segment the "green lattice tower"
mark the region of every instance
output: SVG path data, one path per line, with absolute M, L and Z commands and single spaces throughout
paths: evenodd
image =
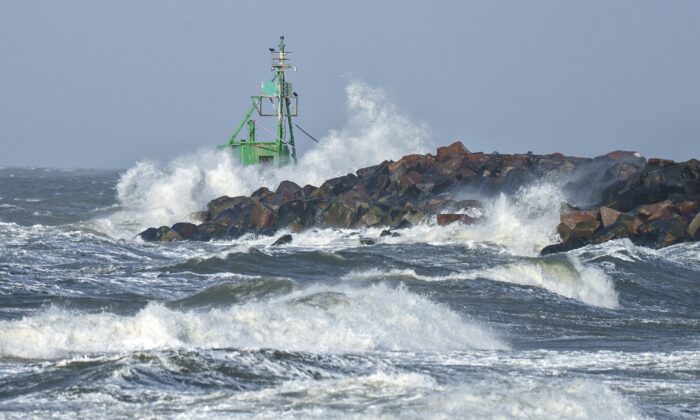
M 285 51 L 284 37 L 282 35 L 277 50 L 271 48 L 273 78 L 261 83 L 261 94 L 256 96 L 251 96 L 252 105 L 228 142 L 220 147 L 230 149 L 243 165 L 283 166 L 292 162 L 296 165 L 297 161 L 292 118 L 298 116 L 298 96 L 292 89 L 292 85 L 286 79 L 285 70 L 289 68 L 296 69 L 288 64 L 290 52 Z M 258 141 L 256 121 L 250 118 L 255 110 L 260 117 L 276 117 L 276 132 L 274 141 Z M 238 139 L 241 129 L 248 124 L 248 139 Z M 270 111 L 266 110 L 266 105 L 269 101 L 270 106 L 275 108 Z

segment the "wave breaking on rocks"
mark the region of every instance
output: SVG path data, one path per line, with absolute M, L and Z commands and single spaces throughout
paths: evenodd
M 700 240 L 700 161 L 694 159 L 681 163 L 660 159 L 646 159 L 635 152 L 617 151 L 594 158 L 569 157 L 558 153 L 543 155 L 469 152 L 460 141 L 438 149 L 436 154 L 410 154 L 396 161 L 387 161 L 326 181 L 318 187 L 311 185 L 300 186 L 291 181 L 282 181 L 274 192 L 264 186 L 248 196 L 220 197 L 208 202 L 207 209 L 192 215 L 200 224 L 187 222 L 147 229 L 138 235 L 145 241 L 161 241 L 234 239 L 246 234 L 272 235 L 279 230 L 298 232 L 312 227 L 343 228 L 386 227 L 385 235 L 427 220 L 434 220 L 438 224 L 460 223 L 466 225 L 478 224 L 489 216 L 483 210 L 483 201 L 491 197 L 514 195 L 525 186 L 544 181 L 557 185 L 563 191 L 559 226 L 552 226 L 553 236 L 561 241 L 544 247 L 542 254 L 564 251 L 613 239 L 628 238 L 636 243 L 657 248 L 683 242 Z

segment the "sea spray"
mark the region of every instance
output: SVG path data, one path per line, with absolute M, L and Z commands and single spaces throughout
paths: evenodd
M 563 201 L 563 194 L 556 184 L 544 182 L 537 182 L 520 188 L 512 198 L 504 194 L 493 197 L 478 197 L 485 207 L 481 210 L 467 210 L 468 214 L 478 218 L 472 225 L 454 223 L 438 227 L 434 219 L 428 218 L 422 223 L 401 231 L 401 236 L 381 238 L 382 242 L 395 244 L 402 243 L 413 243 L 450 244 L 461 243 L 468 244 L 479 243 L 496 245 L 515 255 L 536 256 L 544 246 L 558 241 L 556 227 L 559 222 L 559 210 Z M 473 194 L 469 198 L 476 198 Z
M 318 186 L 328 179 L 355 171 L 360 168 L 373 165 L 385 159 L 397 159 L 409 153 L 426 153 L 429 146 L 429 131 L 426 125 L 415 122 L 400 113 L 397 106 L 382 89 L 372 88 L 361 82 L 354 81 L 346 87 L 348 115 L 347 125 L 339 130 L 332 130 L 320 140 L 320 144 L 302 155 L 297 166 L 278 168 L 242 167 L 228 151 L 204 149 L 189 155 L 179 157 L 164 165 L 148 161 L 139 162 L 123 174 L 117 186 L 117 196 L 122 209 L 106 220 L 100 221 L 102 229 L 119 236 L 132 235 L 149 226 L 169 225 L 187 219 L 192 212 L 203 209 L 208 201 L 222 195 L 234 196 L 246 195 L 263 186 L 274 189 L 282 180 L 291 180 L 301 185 L 310 184 Z
M 559 210 L 564 197 L 561 191 L 555 184 L 544 182 L 538 182 L 523 187 L 517 191 L 512 199 L 501 193 L 496 200 L 487 203 L 486 216 L 482 223 L 476 224 L 469 232 L 470 239 L 478 241 L 493 242 L 506 247 L 513 252 L 520 255 L 537 255 L 543 247 L 557 240 L 555 228 L 559 222 Z

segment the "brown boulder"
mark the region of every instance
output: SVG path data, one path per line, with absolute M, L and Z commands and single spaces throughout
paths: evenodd
M 445 162 L 440 166 L 438 166 L 437 170 L 441 175 L 446 176 L 450 176 L 456 173 L 462 166 L 465 160 L 464 156 L 459 155 L 451 157 Z
M 622 214 L 621 212 L 608 207 L 600 207 L 601 220 L 604 228 L 611 225 L 617 221 L 618 217 Z
M 256 201 L 252 207 L 250 215 L 252 224 L 254 228 L 260 231 L 268 230 L 273 228 L 277 222 L 277 214 L 272 210 L 263 204 Z
M 471 217 L 465 214 L 437 214 L 437 224 L 441 226 L 457 222 L 468 225 L 473 224 L 477 219 Z
M 675 215 L 674 208 L 673 204 L 671 200 L 665 200 L 654 204 L 650 204 L 641 206 L 637 209 L 637 216 L 646 221 L 663 220 L 667 220 L 671 219 Z
M 181 238 L 181 239 L 188 240 L 194 239 L 194 237 L 197 233 L 197 227 L 195 224 L 184 222 L 174 224 L 171 228 L 171 230 L 177 233 Z
M 411 170 L 399 178 L 399 185 L 404 188 L 421 183 L 423 179 L 423 176 L 415 170 Z
M 417 154 L 412 154 L 402 157 L 398 162 L 393 162 L 388 165 L 388 169 L 392 176 L 393 177 L 399 176 L 412 169 L 424 168 L 429 160 L 433 160 L 429 156 Z
M 355 223 L 358 218 L 358 210 L 353 204 L 342 202 L 332 202 L 324 214 L 324 224 L 329 227 L 333 227 L 346 228 L 354 226 Z
M 322 191 L 320 189 L 312 185 L 308 184 L 302 188 L 302 189 L 299 194 L 305 199 L 316 198 L 318 197 L 315 197 L 318 191 Z
M 464 156 L 469 155 L 469 152 L 460 141 L 454 143 L 449 146 L 443 147 L 438 147 L 437 152 L 436 160 L 441 163 L 446 161 L 455 156 Z
M 321 185 L 320 189 L 326 193 L 332 195 L 336 196 L 341 194 L 351 189 L 360 182 L 358 178 L 355 174 L 348 174 L 346 175 L 330 179 L 326 181 Z
M 580 223 L 590 223 L 599 222 L 600 216 L 598 212 L 590 211 L 575 210 L 564 213 L 560 215 L 560 222 L 565 225 L 571 229 L 575 229 Z
M 609 158 L 610 160 L 617 161 L 629 158 L 635 158 L 639 156 L 637 152 L 632 151 L 628 151 L 616 150 L 618 151 L 613 151 L 606 154 L 605 157 Z
M 262 187 L 252 193 L 250 197 L 253 198 L 263 198 L 272 194 L 274 193 L 271 191 L 266 187 Z
M 617 239 L 629 237 L 631 232 L 626 224 L 622 222 L 617 222 L 611 224 L 596 232 L 591 240 L 591 243 L 595 243 L 597 244 L 609 241 L 615 239 Z
M 182 239 L 178 233 L 174 231 L 168 226 L 162 226 L 159 228 L 149 228 L 139 234 L 140 237 L 145 241 L 151 242 L 155 241 L 166 242 L 178 241 Z
M 207 205 L 207 210 L 209 215 L 208 220 L 212 220 L 216 218 L 225 210 L 238 206 L 239 206 L 252 200 L 248 197 L 242 196 L 233 197 L 223 196 L 210 201 Z
M 690 223 L 687 228 L 687 232 L 691 239 L 694 240 L 700 240 L 700 213 L 697 213 Z
M 695 212 L 700 208 L 700 204 L 696 201 L 687 200 L 683 200 L 675 204 L 675 208 L 680 214 L 685 215 L 693 214 Z
M 661 220 L 657 219 L 644 224 L 639 228 L 638 233 L 641 242 L 655 247 L 663 247 L 672 245 L 687 240 L 687 227 L 682 219 L 668 220 Z
M 261 201 L 275 209 L 286 203 L 294 200 L 304 195 L 301 187 L 293 182 L 289 181 L 282 181 L 279 185 L 275 192 L 264 196 Z
M 671 165 L 675 163 L 673 160 L 662 159 L 658 158 L 650 158 L 648 161 L 648 165 L 653 168 L 656 169 L 663 168 L 667 166 Z
M 557 226 L 557 230 L 563 242 L 567 242 L 573 238 L 586 239 L 590 239 L 601 226 L 601 223 L 599 219 L 600 215 L 599 213 L 590 211 L 573 211 L 561 215 L 560 218 L 561 223 Z
M 659 245 L 663 247 L 673 245 L 687 240 L 686 226 L 681 219 L 671 221 L 658 242 Z
M 616 222 L 623 223 L 627 228 L 631 235 L 637 234 L 639 230 L 643 223 L 640 219 L 632 216 L 626 213 L 622 213 L 617 218 Z

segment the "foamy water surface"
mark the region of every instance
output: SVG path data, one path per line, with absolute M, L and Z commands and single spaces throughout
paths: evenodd
M 348 88 L 348 125 L 325 136 L 320 147 L 304 155 L 300 168 L 262 173 L 252 168 L 240 168 L 225 154 L 204 151 L 166 163 L 142 162 L 125 171 L 20 169 L 0 168 L 0 417 L 363 418 L 697 418 L 700 414 L 700 247 L 687 243 L 661 250 L 642 249 L 628 241 L 615 241 L 558 255 L 538 257 L 540 247 L 557 240 L 554 232 L 563 195 L 556 180 L 530 185 L 513 196 L 484 197 L 483 217 L 477 224 L 438 226 L 430 217 L 396 236 L 379 237 L 381 230 L 312 229 L 296 234 L 291 244 L 273 248 L 274 237 L 248 235 L 232 242 L 150 244 L 133 237 L 143 227 L 180 221 L 215 196 L 245 194 L 263 185 L 274 188 L 282 178 L 319 185 L 325 179 L 410 152 L 425 152 L 428 130 L 402 117 L 383 93 L 355 83 Z M 348 154 L 348 147 L 366 151 L 354 160 L 332 158 Z M 375 246 L 360 245 L 362 237 L 375 238 Z

